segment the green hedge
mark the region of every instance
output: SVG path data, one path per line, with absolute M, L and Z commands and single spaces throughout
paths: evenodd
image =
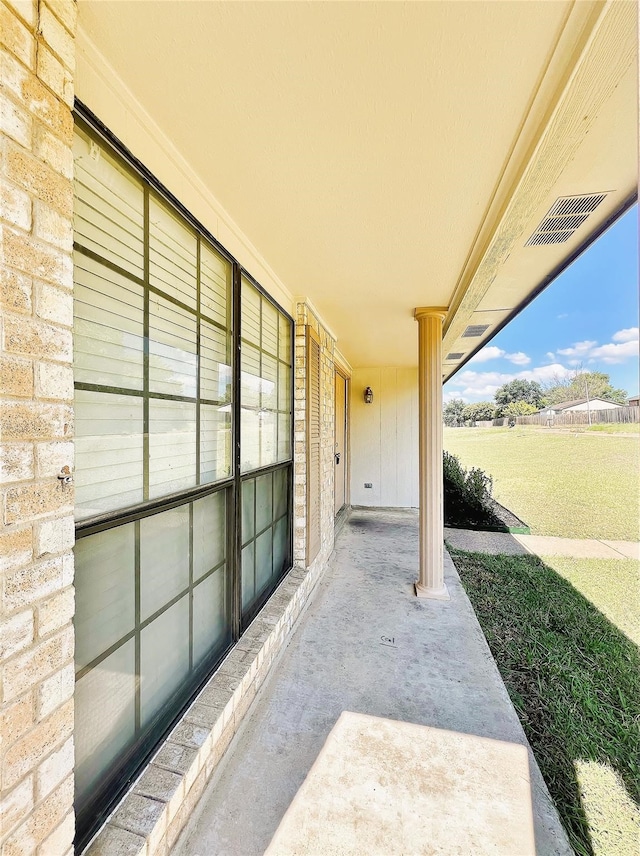
M 499 522 L 492 511 L 491 498 L 493 485 L 492 478 L 479 468 L 465 469 L 456 456 L 444 451 L 443 456 L 444 488 L 444 513 L 445 525 L 460 526 L 467 524 L 476 526 L 487 525 L 492 526 Z

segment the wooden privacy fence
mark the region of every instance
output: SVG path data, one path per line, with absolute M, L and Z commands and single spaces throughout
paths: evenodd
M 549 416 L 542 414 L 515 417 L 516 424 L 523 425 L 559 426 L 564 425 L 589 425 L 589 413 L 586 409 L 578 411 L 565 411 Z M 626 424 L 640 422 L 640 406 L 624 406 L 622 407 L 591 411 L 591 424 L 621 423 Z M 479 425 L 487 425 L 500 426 L 508 424 L 508 419 L 506 417 L 495 419 L 491 422 L 477 423 Z

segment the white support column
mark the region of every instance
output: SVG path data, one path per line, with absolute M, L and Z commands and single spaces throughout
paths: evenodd
M 419 422 L 420 572 L 419 580 L 414 584 L 417 597 L 446 600 L 450 598 L 443 577 L 443 454 L 442 427 L 442 331 L 447 309 L 442 307 L 423 307 L 416 309 L 414 314 L 419 326 Z

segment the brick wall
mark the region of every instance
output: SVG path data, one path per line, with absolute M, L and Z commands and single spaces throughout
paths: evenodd
M 321 547 L 312 567 L 324 565 L 333 550 L 334 542 L 334 476 L 335 472 L 334 455 L 335 433 L 334 429 L 335 407 L 335 364 L 334 359 L 336 343 L 309 306 L 305 303 L 298 303 L 296 309 L 295 371 L 294 428 L 295 432 L 294 467 L 294 563 L 300 567 L 306 567 L 306 361 L 306 325 L 310 326 L 319 336 L 321 347 Z
M 63 466 L 73 467 L 72 276 L 72 169 L 74 38 L 77 10 L 75 0 L 0 0 L 0 131 L 1 139 L 0 216 L 1 244 L 0 433 L 0 637 L 1 691 L 0 728 L 0 839 L 2 856 L 64 856 L 71 853 L 74 830 L 73 801 L 73 555 L 73 486 L 64 486 L 57 476 Z

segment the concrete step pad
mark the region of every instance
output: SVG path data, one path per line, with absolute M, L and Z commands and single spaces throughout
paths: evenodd
M 535 856 L 535 846 L 527 749 L 521 745 L 345 711 L 332 729 L 316 761 L 278 827 L 265 856 L 293 856 L 306 853 L 315 856 L 418 856 L 422 854 L 492 854 L 496 856 Z

